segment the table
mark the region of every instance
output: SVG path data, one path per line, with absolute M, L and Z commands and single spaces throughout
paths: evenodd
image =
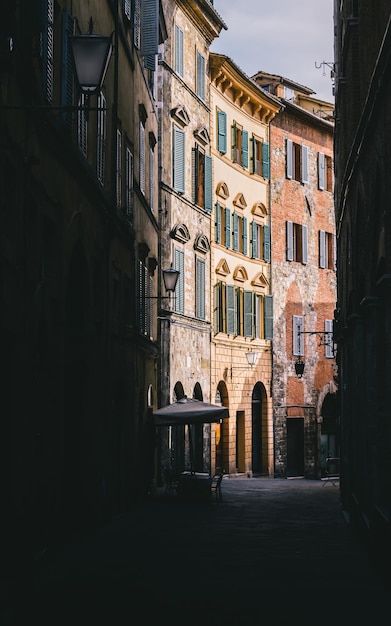
M 184 471 L 180 474 L 179 481 L 178 495 L 186 499 L 204 500 L 210 497 L 210 490 L 211 478 L 209 473 Z

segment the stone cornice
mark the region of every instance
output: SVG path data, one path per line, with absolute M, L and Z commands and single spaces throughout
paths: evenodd
M 267 125 L 283 107 L 284 108 L 280 100 L 272 96 L 258 87 L 252 79 L 247 76 L 227 57 L 219 54 L 211 53 L 209 58 L 210 66 L 210 78 L 212 85 L 237 107 L 250 113 L 253 117 L 258 119 Z

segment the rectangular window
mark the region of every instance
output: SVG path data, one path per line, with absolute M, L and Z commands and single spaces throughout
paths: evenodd
M 226 333 L 227 326 L 226 319 L 226 284 L 220 281 L 214 286 L 214 330 L 215 334 L 220 333 L 218 332 Z
M 215 213 L 216 217 L 215 224 L 215 242 L 225 245 L 228 247 L 230 246 L 230 210 L 224 207 L 218 203 L 216 203 L 215 208 Z
M 269 178 L 270 169 L 269 144 L 253 136 L 251 139 L 251 152 L 251 172 L 260 176 L 267 179 Z
M 154 210 L 155 198 L 154 181 L 155 179 L 154 175 L 155 171 L 154 162 L 154 152 L 152 148 L 150 148 L 149 153 L 149 196 L 150 208 L 153 214 Z
M 178 270 L 179 274 L 176 288 L 175 293 L 175 310 L 176 312 L 184 314 L 185 310 L 185 272 L 184 263 L 185 259 L 184 255 L 184 251 L 179 249 L 175 248 L 174 255 L 174 269 Z
M 319 230 L 319 267 L 323 269 L 327 269 L 336 270 L 336 238 L 334 234 Z
M 249 152 L 248 145 L 249 143 L 248 132 L 244 130 L 235 123 L 231 126 L 232 142 L 232 162 L 240 164 L 244 168 L 248 168 Z
M 290 221 L 286 221 L 286 234 L 287 248 L 286 257 L 287 261 L 293 261 L 300 262 L 307 265 L 308 259 L 308 241 L 307 226 L 305 225 L 296 224 Z
M 235 212 L 232 215 L 232 249 L 243 254 L 247 255 L 247 218 L 243 217 Z
M 149 273 L 148 269 L 142 260 L 138 260 L 137 304 L 137 312 L 138 332 L 147 337 L 152 339 L 152 309 L 153 297 L 152 278 Z
M 270 227 L 267 225 L 262 225 L 255 222 L 251 222 L 251 257 L 256 259 L 260 259 L 270 263 Z
M 133 179 L 134 175 L 133 166 L 133 154 L 129 148 L 126 148 L 126 178 L 125 182 L 126 188 L 126 215 L 129 220 L 132 221 L 133 213 Z
M 331 156 L 325 154 L 319 151 L 318 156 L 318 189 L 332 192 L 333 184 L 333 167 L 332 160 Z
M 205 154 L 203 149 L 197 145 L 192 150 L 192 182 L 193 202 L 206 210 L 211 211 L 212 207 L 212 161 L 210 156 Z
M 145 195 L 145 129 L 143 124 L 140 120 L 139 127 L 139 183 L 140 191 Z
M 287 138 L 286 143 L 286 177 L 289 179 L 293 179 L 304 183 L 308 183 L 308 146 L 298 144 Z
M 175 71 L 179 76 L 183 78 L 184 72 L 184 35 L 183 31 L 178 27 L 180 26 L 175 25 L 175 55 L 174 60 L 175 64 L 174 67 Z
M 205 60 L 203 56 L 197 51 L 197 56 L 196 79 L 196 93 L 200 99 L 205 100 Z
M 196 287 L 195 291 L 196 295 L 196 318 L 205 320 L 205 261 L 197 256 L 196 259 Z
M 105 152 L 106 130 L 106 100 L 104 94 L 100 93 L 98 98 L 97 125 L 97 146 L 96 150 L 97 156 L 96 167 L 97 177 L 101 184 L 104 185 L 105 161 Z
M 185 134 L 183 130 L 176 127 L 174 127 L 173 150 L 174 148 L 173 163 L 173 186 L 176 191 L 180 193 L 185 193 Z
M 226 154 L 227 146 L 227 117 L 225 112 L 218 110 L 217 113 L 217 145 L 218 151 L 222 154 Z

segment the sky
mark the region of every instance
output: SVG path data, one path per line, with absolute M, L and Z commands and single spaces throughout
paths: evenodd
M 246 75 L 251 76 L 261 71 L 282 76 L 309 88 L 314 92 L 313 96 L 331 103 L 335 100 L 332 91 L 331 67 L 323 65 L 318 69 L 315 64 L 319 67 L 323 61 L 331 65 L 334 57 L 333 46 L 333 0 L 214 0 L 214 7 L 223 20 L 228 29 L 222 29 L 219 38 L 212 43 L 210 50 L 228 56 Z

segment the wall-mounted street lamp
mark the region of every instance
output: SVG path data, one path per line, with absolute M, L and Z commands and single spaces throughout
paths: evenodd
M 87 96 L 87 102 L 83 106 L 42 104 L 0 104 L 0 109 L 19 110 L 42 110 L 40 109 L 67 111 L 78 111 L 88 109 L 88 97 L 101 89 L 106 73 L 111 56 L 112 48 L 112 36 L 102 36 L 93 33 L 93 20 L 90 16 L 89 25 L 89 32 L 85 34 L 72 36 L 68 36 L 69 45 L 71 50 L 75 75 L 80 91 Z M 10 44 L 10 55 L 13 51 L 13 44 Z
M 93 33 L 93 20 L 90 16 L 89 25 L 89 32 L 85 34 L 69 36 L 69 42 L 71 47 L 76 79 L 82 93 L 89 95 L 96 93 L 102 86 L 111 56 L 112 48 L 112 36 L 104 36 Z
M 258 354 L 259 353 L 250 350 L 246 351 L 246 356 L 248 364 L 251 369 L 255 364 L 257 360 Z M 241 371 L 245 370 L 241 367 L 235 368 L 237 367 L 231 366 L 230 371 L 230 376 L 232 380 L 233 375 L 233 371 L 236 369 Z
M 164 284 L 166 291 L 170 294 L 175 291 L 180 272 L 171 267 L 162 271 Z
M 150 296 L 144 295 L 140 296 L 140 300 L 144 300 L 157 299 L 155 300 L 169 299 L 175 291 L 178 279 L 180 274 L 179 270 L 175 269 L 171 267 L 162 271 L 163 281 L 165 289 L 169 295 L 165 296 Z

